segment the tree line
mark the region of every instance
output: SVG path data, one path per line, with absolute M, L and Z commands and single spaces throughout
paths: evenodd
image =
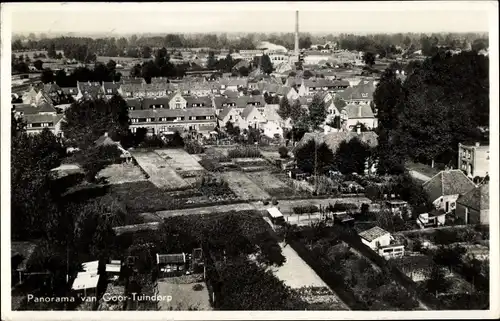
M 146 47 L 155 48 L 196 48 L 229 49 L 235 50 L 252 49 L 261 41 L 269 41 L 276 44 L 281 45 L 290 50 L 294 49 L 294 32 L 265 34 L 261 33 L 251 33 L 238 37 L 230 37 L 226 34 L 203 34 L 189 35 L 169 34 L 162 36 L 145 36 L 141 37 L 136 35 L 127 38 L 123 37 L 99 38 L 95 39 L 88 37 L 62 37 L 37 39 L 33 36 L 21 41 L 23 37 L 17 37 L 12 44 L 12 50 L 47 50 L 52 46 L 60 50 L 70 47 L 87 46 L 89 52 L 102 56 L 128 56 L 128 54 L 139 57 L 142 48 Z M 328 42 L 336 42 L 339 49 L 363 51 L 372 51 L 384 56 L 397 52 L 402 49 L 407 50 L 422 50 L 428 54 L 430 49 L 437 45 L 446 47 L 466 49 L 471 46 L 476 50 L 488 48 L 488 37 L 482 34 L 472 33 L 443 33 L 425 34 L 411 33 L 356 35 L 352 34 L 328 35 L 322 36 L 302 32 L 299 41 L 299 48 L 304 49 L 310 48 L 312 44 L 324 45 Z
M 403 83 L 397 76 L 393 65 L 382 74 L 374 95 L 374 102 L 378 109 L 378 125 L 379 144 L 377 153 L 380 159 L 379 170 L 384 173 L 400 172 L 405 161 L 409 159 L 432 165 L 437 162 L 457 167 L 458 143 L 470 143 L 487 140 L 484 129 L 489 127 L 489 66 L 488 58 L 473 51 L 453 55 L 444 52 L 440 52 L 421 63 L 413 63 L 411 72 Z

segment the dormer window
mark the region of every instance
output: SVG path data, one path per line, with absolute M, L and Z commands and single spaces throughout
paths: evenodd
M 110 94 L 112 93 L 112 89 L 107 89 L 107 93 Z
M 362 93 L 362 97 L 365 98 L 369 97 L 368 96 L 368 94 L 366 93 Z

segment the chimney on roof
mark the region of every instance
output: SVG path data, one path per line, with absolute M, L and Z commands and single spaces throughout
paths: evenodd
M 358 117 L 361 118 L 362 116 L 362 107 L 360 104 L 358 107 Z
M 356 127 L 356 131 L 359 136 L 361 133 L 361 125 L 358 124 Z
M 480 147 L 480 142 L 476 142 L 475 145 L 476 147 Z
M 104 137 L 108 137 L 108 132 L 105 132 L 104 135 Z

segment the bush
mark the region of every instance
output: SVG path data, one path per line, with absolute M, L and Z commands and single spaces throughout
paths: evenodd
M 204 286 L 201 284 L 196 284 L 192 287 L 194 291 L 200 291 L 204 289 Z
M 189 141 L 185 143 L 184 147 L 185 151 L 189 153 L 190 154 L 199 154 L 203 153 L 205 149 L 204 148 L 198 141 Z
M 272 205 L 277 205 L 278 203 L 277 199 L 276 198 L 272 198 Z
M 319 210 L 319 208 L 315 205 L 310 205 L 306 206 L 303 206 L 293 207 L 293 212 L 296 214 L 302 214 L 318 212 Z
M 288 149 L 284 146 L 280 146 L 282 147 L 279 147 L 278 151 L 281 158 L 287 158 L 288 156 Z
M 233 149 L 229 150 L 228 153 L 229 158 L 256 158 L 261 157 L 261 153 L 260 152 L 257 148 L 253 147 L 249 147 L 245 146 L 247 147 L 240 147 Z
M 267 200 L 263 200 L 262 203 L 263 201 L 263 205 L 269 205 L 269 201 Z
M 202 158 L 199 163 L 202 167 L 203 167 L 208 171 L 214 172 L 218 172 L 222 170 L 222 167 L 217 160 L 212 159 L 208 158 Z

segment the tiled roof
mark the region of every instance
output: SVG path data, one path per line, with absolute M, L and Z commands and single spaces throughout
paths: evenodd
M 307 87 L 329 87 L 327 88 L 333 87 L 335 86 L 334 82 L 327 79 L 321 78 L 318 78 L 314 79 L 305 79 L 304 81 L 304 85 Z
M 291 87 L 287 86 L 279 86 L 277 91 L 276 92 L 277 95 L 281 95 L 286 96 L 292 89 Z
M 141 109 L 142 105 L 142 103 L 140 99 L 125 99 L 127 106 L 132 107 L 135 109 Z
M 146 98 L 142 100 L 141 106 L 142 108 L 140 109 L 149 109 L 151 105 L 161 105 L 165 106 L 162 108 L 168 108 L 170 99 L 166 98 Z
M 40 110 L 36 107 L 28 104 L 13 104 L 14 108 L 15 111 L 18 112 L 22 113 L 25 115 L 33 114 L 37 114 L 39 111 Z
M 151 83 L 153 84 L 164 83 L 162 84 L 169 83 L 169 81 L 167 77 L 152 77 L 151 79 Z
M 49 102 L 42 102 L 38 107 L 38 112 L 42 112 L 47 113 L 51 112 L 52 113 L 56 113 L 56 110 L 53 105 L 48 103 Z
M 349 119 L 358 118 L 374 118 L 374 115 L 372 110 L 370 106 L 361 104 L 359 105 L 349 104 L 342 108 L 341 112 L 345 112 L 347 115 Z
M 52 115 L 48 114 L 30 114 L 32 115 L 27 115 L 23 116 L 23 118 L 28 124 L 43 123 L 51 123 L 51 121 L 54 125 L 56 124 L 63 118 L 63 114 Z
M 244 108 L 241 114 L 241 117 L 244 119 L 246 119 L 251 113 L 255 108 L 255 106 L 249 105 L 248 106 Z
M 306 133 L 300 141 L 295 148 L 299 148 L 305 144 L 313 138 L 318 144 L 325 142 L 330 149 L 335 153 L 340 145 L 343 141 L 347 141 L 347 142 L 356 137 L 361 141 L 365 143 L 372 148 L 378 146 L 378 137 L 376 133 L 371 131 L 363 132 L 359 134 L 354 132 L 334 132 L 326 134 L 322 133 Z
M 140 84 L 145 83 L 144 79 L 142 78 L 124 77 L 121 78 L 123 84 Z
M 226 107 L 219 113 L 218 118 L 221 120 L 223 120 L 230 112 L 233 108 L 234 107 Z
M 373 94 L 375 90 L 375 87 L 372 80 L 367 82 L 363 80 L 357 85 L 357 86 L 348 88 L 342 92 L 338 93 L 339 96 L 345 100 L 356 99 L 373 99 Z
M 236 106 L 239 108 L 245 108 L 248 104 L 252 103 L 256 103 L 259 102 L 261 107 L 265 105 L 265 100 L 263 96 L 263 95 L 250 96 L 246 95 L 248 96 L 241 96 L 237 98 L 236 102 Z
M 147 118 L 170 117 L 180 117 L 203 116 L 210 116 L 215 114 L 212 108 L 192 108 L 188 109 L 155 109 L 133 110 L 129 111 L 129 118 Z
M 181 264 L 186 262 L 186 259 L 184 254 L 157 254 L 157 263 L 160 264 Z
M 384 235 L 389 234 L 389 232 L 377 226 L 367 230 L 360 233 L 359 234 L 360 237 L 370 242 L 371 242 Z
M 56 92 L 62 89 L 56 84 L 52 83 L 48 84 L 46 84 L 43 86 L 43 90 L 47 93 L 54 92 Z
M 78 88 L 76 87 L 63 87 L 61 88 L 64 94 L 69 95 L 77 95 L 78 93 Z
M 121 85 L 120 83 L 110 82 L 103 82 L 103 89 L 104 87 L 105 94 L 109 95 L 111 94 L 107 92 L 109 88 L 112 92 L 110 93 L 113 94 L 114 95 L 118 93 L 118 89 L 119 89 Z
M 437 174 L 428 181 L 423 184 L 423 187 L 431 199 L 432 202 L 442 196 L 449 195 L 457 195 L 455 194 L 463 195 L 469 192 L 476 187 L 474 183 L 460 170 L 452 170 L 442 171 Z
M 457 203 L 461 204 L 473 209 L 480 211 L 489 209 L 489 183 L 487 183 L 475 188 L 462 196 L 457 200 Z
M 186 100 L 188 105 L 187 106 L 188 108 L 192 107 L 193 104 L 203 104 L 203 107 L 210 107 L 212 106 L 212 102 L 210 98 L 210 97 L 205 96 L 203 97 L 199 97 L 188 96 L 184 97 Z

